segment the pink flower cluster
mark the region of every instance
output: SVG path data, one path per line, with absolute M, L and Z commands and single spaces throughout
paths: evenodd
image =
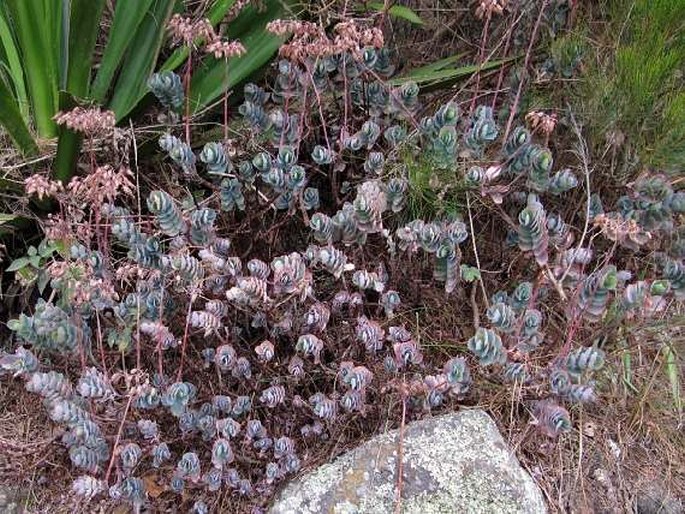
M 496 14 L 501 15 L 508 4 L 508 0 L 481 0 L 477 8 L 476 12 L 476 16 L 480 19 Z
M 113 130 L 116 123 L 116 118 L 114 112 L 96 107 L 87 108 L 77 107 L 68 112 L 59 111 L 53 118 L 58 125 L 63 125 L 72 130 L 79 133 L 90 136 L 105 135 Z
M 279 51 L 281 56 L 292 61 L 301 62 L 310 57 L 324 57 L 346 53 L 359 56 L 364 47 L 371 46 L 378 48 L 382 47 L 384 43 L 384 38 L 381 30 L 375 27 L 363 28 L 356 21 L 351 20 L 338 23 L 334 28 L 335 36 L 331 39 L 319 25 L 313 23 L 291 20 L 275 20 L 267 24 L 267 31 L 282 37 L 292 33 L 293 37 L 289 42 L 282 45 Z

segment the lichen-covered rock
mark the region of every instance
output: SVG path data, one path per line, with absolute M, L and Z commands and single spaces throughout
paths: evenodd
M 482 410 L 470 410 L 436 417 L 408 424 L 405 428 L 403 443 L 402 512 L 409 514 L 481 513 L 486 514 L 545 513 L 546 509 L 542 494 L 533 480 L 522 468 L 504 441 L 492 419 Z M 382 514 L 395 512 L 395 499 L 399 430 L 378 436 L 334 461 L 319 468 L 286 486 L 270 510 L 270 514 Z

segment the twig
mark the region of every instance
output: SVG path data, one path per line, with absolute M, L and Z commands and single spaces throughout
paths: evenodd
M 478 69 L 476 72 L 476 80 L 473 95 L 470 106 L 470 112 L 473 113 L 480 86 L 481 72 L 485 50 L 487 44 L 489 28 L 492 12 L 488 11 L 482 35 L 478 58 Z
M 192 72 L 192 48 L 189 44 L 188 49 L 188 59 L 186 67 L 185 76 L 185 93 L 186 97 L 185 114 L 185 118 L 184 122 L 185 126 L 185 134 L 186 144 L 190 146 L 190 121 L 191 117 L 190 110 L 190 88 Z
M 226 81 L 226 89 L 223 96 L 223 112 L 224 134 L 224 144 L 227 145 L 229 138 L 229 130 L 228 126 L 229 116 L 229 107 L 228 103 L 229 91 L 229 71 L 228 58 L 225 59 L 226 69 L 225 79 Z
M 574 133 L 578 139 L 579 145 L 578 155 L 580 155 L 583 166 L 583 170 L 585 178 L 586 194 L 586 202 L 585 221 L 583 231 L 581 237 L 575 251 L 581 250 L 589 229 L 591 202 L 591 195 L 590 174 L 588 158 L 588 150 L 570 106 L 568 107 Z M 566 269 L 559 280 L 561 285 L 569 272 L 573 264 L 573 260 L 570 261 Z
M 567 302 L 567 297 L 563 289 L 561 282 L 556 280 L 552 271 L 547 264 L 543 268 L 547 278 L 552 284 L 559 295 L 564 302 Z
M 485 304 L 489 309 L 489 302 L 488 297 L 481 274 L 481 267 L 475 237 L 473 219 L 471 209 L 470 198 L 470 194 L 468 193 L 466 194 L 467 204 L 467 208 L 469 220 L 471 239 L 476 262 L 477 267 L 479 272 L 478 279 L 484 299 Z
M 119 427 L 115 441 L 113 446 L 112 453 L 106 474 L 104 480 L 107 483 L 109 479 L 117 453 L 116 453 L 126 419 L 131 403 L 133 399 L 133 394 L 129 394 L 129 396 Z
M 181 351 L 181 357 L 179 366 L 177 374 L 177 382 L 180 382 L 182 377 L 184 363 L 189 332 L 190 318 L 191 317 L 192 305 L 195 299 L 195 293 L 192 293 L 189 299 L 189 302 L 185 325 Z
M 503 82 L 505 69 L 505 65 L 502 65 L 499 70 L 497 84 L 495 88 L 491 106 L 493 110 L 495 109 L 498 95 Z M 512 36 L 516 25 L 521 17 L 515 19 L 509 28 L 506 35 L 505 44 L 503 51 L 503 58 L 506 58 L 510 45 Z
M 477 286 L 475 282 L 472 285 L 470 296 L 470 300 L 473 312 L 473 319 L 474 329 L 477 330 L 480 326 L 480 320 L 479 311 L 476 298 Z
M 106 378 L 109 380 L 107 367 L 106 366 L 106 362 L 103 343 L 101 326 L 99 310 L 94 311 L 96 314 L 95 319 L 96 317 L 97 331 L 97 342 L 101 360 L 103 368 L 103 372 Z
M 525 57 L 523 66 L 524 72 L 527 71 L 532 51 L 537 35 L 538 30 L 545 10 L 549 0 L 543 0 L 539 8 L 539 12 L 529 43 Z M 503 149 L 506 142 L 512 126 L 514 118 L 516 115 L 524 83 L 523 78 L 519 83 L 516 94 L 507 123 L 503 139 L 502 147 Z

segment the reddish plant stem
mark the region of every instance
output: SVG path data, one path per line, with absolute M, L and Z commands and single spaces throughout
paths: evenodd
M 279 141 L 279 149 L 284 146 L 285 135 L 287 130 L 289 130 L 289 115 L 288 111 L 289 111 L 290 96 L 288 93 L 285 97 L 284 106 L 284 110 L 285 122 L 284 129 L 281 134 Z
M 536 22 L 534 26 L 525 57 L 523 67 L 524 72 L 527 71 L 531 56 L 533 47 L 536 40 L 538 31 L 546 8 L 549 0 L 542 0 Z M 503 138 L 502 148 L 504 148 L 513 123 L 514 118 L 516 115 L 525 79 L 524 81 L 523 77 L 518 86 L 516 95 L 509 116 Z
M 313 91 L 317 101 L 319 117 L 320 117 L 324 136 L 328 150 L 332 151 L 331 145 L 326 128 L 326 123 L 323 111 L 321 98 L 315 83 L 311 69 L 307 66 L 306 68 L 310 82 L 311 82 Z M 338 190 L 336 174 L 334 167 L 329 165 L 329 178 L 331 185 L 332 194 L 336 204 L 336 206 L 340 205 L 340 199 L 338 194 Z M 342 140 L 341 142 L 341 149 L 342 147 Z
M 159 341 L 156 348 L 158 355 L 157 364 L 159 376 L 162 377 L 164 376 L 163 369 L 163 354 L 162 343 L 163 342 Z M 164 310 L 164 288 L 162 288 L 161 293 L 159 313 L 159 322 L 162 323 Z
M 485 49 L 488 40 L 490 20 L 492 16 L 492 12 L 488 12 L 483 30 L 479 53 L 478 60 L 478 64 L 479 68 L 476 72 L 476 81 L 473 95 L 470 107 L 470 112 L 473 113 L 476 104 L 476 100 L 478 96 L 480 84 L 481 74 L 480 68 L 483 64 Z
M 313 74 L 309 67 L 307 67 L 308 76 L 312 85 L 312 88 L 316 97 L 318 106 L 318 110 L 322 125 L 322 129 L 324 134 L 324 139 L 325 139 L 328 150 L 332 150 L 327 131 L 326 124 L 323 112 L 321 98 L 318 90 L 314 81 Z
M 104 480 L 107 484 L 111 474 L 112 468 L 117 455 L 116 451 L 120 441 L 123 429 L 127 416 L 131 404 L 133 399 L 133 395 L 129 394 L 128 400 L 120 423 L 114 444 L 109 464 L 106 473 Z
M 188 308 L 185 325 L 181 351 L 181 357 L 176 381 L 179 382 L 181 381 L 183 370 L 185 358 L 187 343 L 189 332 L 190 319 L 193 301 L 194 301 L 194 293 L 190 298 Z
M 497 98 L 503 83 L 506 66 L 502 65 L 499 70 L 497 84 L 495 88 L 491 106 L 493 110 L 495 109 Z M 506 34 L 505 44 L 502 56 L 504 58 L 506 58 L 508 53 L 514 29 L 518 21 L 518 17 L 511 25 Z
M 344 66 L 346 65 L 343 53 L 343 74 L 342 72 L 344 89 L 343 92 L 343 99 L 344 113 L 343 124 L 342 129 L 340 133 L 340 140 L 339 142 L 340 150 L 342 153 L 344 139 L 347 137 L 348 133 L 347 125 L 348 121 L 348 90 L 347 75 Z
M 228 103 L 229 91 L 228 86 L 229 80 L 228 59 L 226 59 L 226 77 L 225 75 L 226 83 L 226 89 L 224 93 L 223 104 L 223 109 L 224 137 L 224 143 L 227 144 L 229 137 L 228 138 L 229 132 L 228 124 L 229 116 L 229 108 Z
M 185 102 L 186 100 L 185 109 L 185 118 L 184 122 L 185 128 L 185 134 L 186 144 L 190 145 L 190 87 L 192 71 L 192 48 L 188 45 L 188 58 L 186 67 L 184 80 L 185 84 Z
M 101 323 L 100 320 L 99 312 L 100 311 L 96 310 L 97 337 L 99 354 L 102 362 L 102 370 L 107 380 L 109 380 L 105 357 L 104 348 L 102 337 Z
M 137 329 L 136 330 L 136 369 L 141 369 L 141 351 L 140 320 L 140 297 L 141 296 L 137 295 L 137 310 L 136 317 L 137 315 L 136 325 Z
M 309 116 L 303 115 L 301 121 L 300 125 L 298 129 L 297 152 L 299 156 L 300 145 L 302 141 L 308 136 L 311 131 L 310 119 Z M 303 90 L 301 106 L 302 104 L 303 112 L 309 112 L 309 107 L 307 102 L 311 99 L 308 98 L 309 85 L 305 83 Z

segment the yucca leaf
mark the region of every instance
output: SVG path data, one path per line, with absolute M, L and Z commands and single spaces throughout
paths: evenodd
M 128 115 L 147 91 L 147 81 L 154 68 L 164 37 L 166 23 L 174 5 L 173 0 L 154 0 L 153 6 L 149 9 L 134 36 L 121 68 L 121 72 L 117 81 L 112 98 L 109 104 L 109 108 L 114 111 L 118 121 Z
M 239 37 L 247 52 L 242 57 L 229 60 L 228 64 L 223 60 L 216 59 L 212 56 L 207 56 L 203 61 L 201 66 L 193 76 L 191 83 L 190 94 L 193 112 L 201 110 L 218 98 L 227 90 L 244 80 L 267 63 L 282 43 L 282 39 L 266 32 L 265 27 L 268 22 L 281 16 L 283 12 L 283 5 L 276 0 L 267 1 L 267 10 L 254 16 L 256 9 L 251 6 L 246 7 L 239 17 L 235 21 L 236 25 L 233 30 L 237 31 L 247 18 L 252 19 L 251 25 L 253 29 Z M 233 37 L 229 29 L 229 37 Z
M 68 40 L 68 60 L 66 90 L 74 96 L 82 98 L 88 95 L 93 54 L 98 33 L 100 29 L 100 20 L 106 0 L 71 0 L 70 18 Z
M 59 69 L 58 71 L 59 43 L 62 32 L 62 20 L 61 11 L 53 0 L 6 0 L 5 4 L 11 16 L 26 76 L 27 88 L 31 100 L 36 129 L 41 137 L 55 137 L 56 127 L 52 119 L 56 111 L 58 99 Z
M 243 43 L 248 50 L 245 56 L 232 60 L 227 64 L 223 61 L 217 61 L 210 64 L 204 63 L 203 67 L 194 75 L 191 84 L 191 100 L 194 112 L 201 110 L 218 98 L 227 90 L 242 82 L 268 62 L 281 44 L 281 40 L 273 36 L 267 36 L 260 32 L 256 32 L 243 39 Z
M 68 45 L 68 63 L 66 89 L 74 96 L 82 98 L 88 95 L 91 69 L 93 57 L 93 52 L 100 27 L 100 20 L 106 0 L 71 0 L 71 4 Z
M 152 0 L 118 0 L 116 4 L 113 19 L 104 53 L 95 79 L 91 89 L 91 97 L 98 102 L 102 103 L 106 99 L 112 80 L 121 61 L 132 40 L 131 34 L 135 34 L 152 4 Z
M 38 152 L 38 148 L 30 133 L 12 93 L 3 81 L 0 80 L 0 123 L 5 129 L 19 150 L 25 155 L 33 155 Z
M 81 98 L 87 97 L 89 90 L 93 53 L 100 25 L 99 21 L 104 7 L 104 0 L 71 0 L 71 9 L 69 21 L 68 46 L 68 62 L 65 88 L 69 95 Z M 57 154 L 54 166 L 55 172 L 55 177 L 63 182 L 67 182 L 73 175 L 81 146 L 82 137 L 63 127 L 59 131 L 59 137 Z M 73 100 L 60 93 L 60 109 L 63 110 L 75 107 Z
M 7 21 L 4 9 L 0 8 L 0 43 L 4 52 L 4 56 L 13 85 L 14 92 L 18 103 L 19 110 L 26 123 L 29 119 L 29 104 L 24 77 L 24 72 L 19 54 L 9 25 Z
M 408 7 L 399 5 L 394 5 L 387 10 L 387 13 L 395 17 L 403 19 L 417 25 L 424 25 L 423 21 L 413 10 Z M 371 2 L 366 5 L 372 9 L 379 12 L 386 12 L 385 4 L 382 2 Z
M 57 152 L 54 164 L 54 178 L 66 184 L 73 175 L 75 170 L 80 150 L 83 136 L 65 128 L 60 126 Z M 69 92 L 64 91 L 60 93 L 60 110 L 67 111 L 72 109 L 78 105 L 74 97 Z
M 412 81 L 417 83 L 423 87 L 441 87 L 446 85 L 450 82 L 469 76 L 478 71 L 486 71 L 500 66 L 516 58 L 514 58 L 486 62 L 481 65 L 467 65 L 452 69 L 433 69 L 425 70 L 423 67 L 413 70 L 410 75 L 395 78 L 387 82 L 390 85 L 400 85 L 404 83 Z

